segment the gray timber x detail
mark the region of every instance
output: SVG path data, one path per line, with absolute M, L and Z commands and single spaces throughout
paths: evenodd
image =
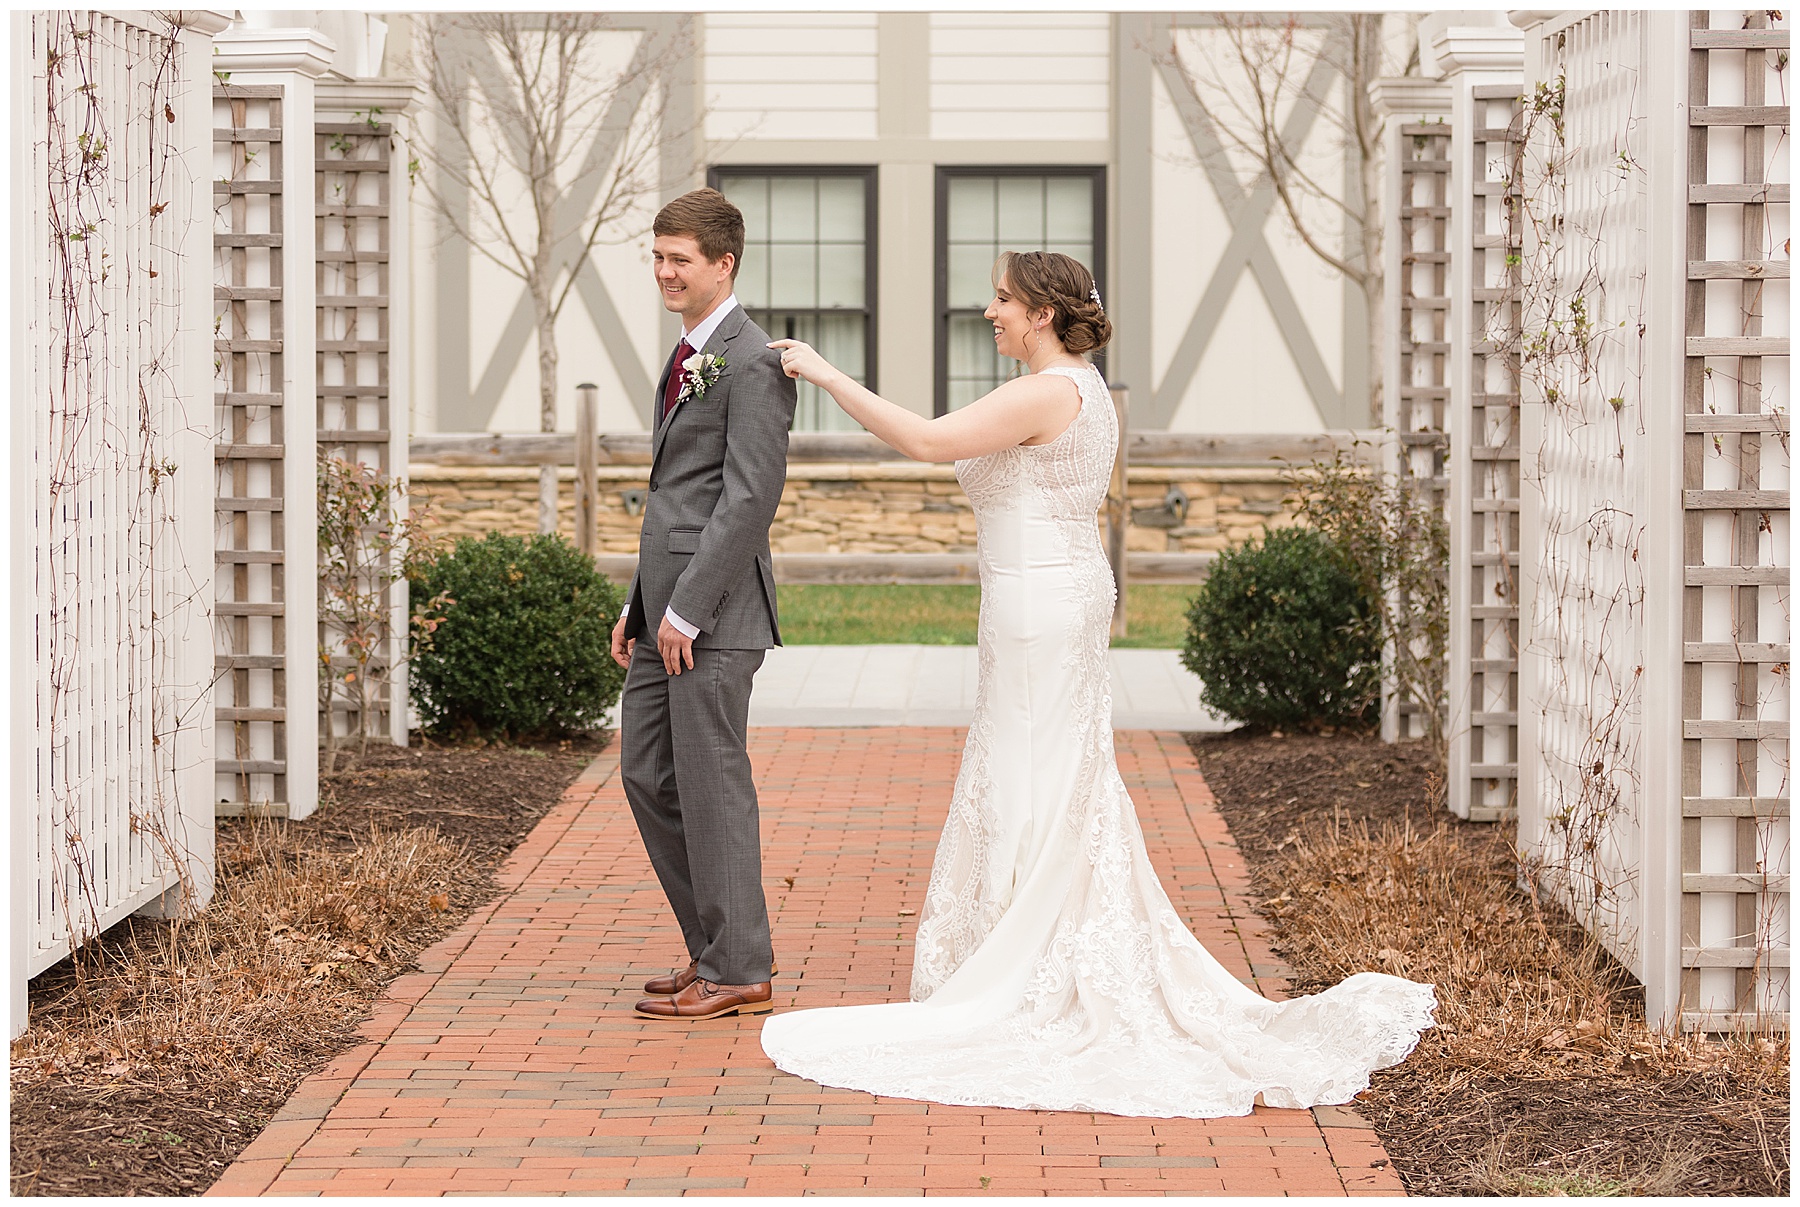
M 573 185 L 557 200 L 556 216 L 584 213 L 596 196 L 602 171 L 618 151 L 632 121 L 649 92 L 651 79 L 646 69 L 664 35 L 672 31 L 678 19 L 646 20 L 640 41 L 626 70 L 633 84 L 613 97 Z M 575 286 L 596 328 L 614 370 L 634 409 L 648 426 L 653 387 L 639 353 L 627 334 L 619 311 L 590 257 L 581 255 Z M 497 407 L 502 392 L 516 370 L 534 326 L 529 296 L 522 291 L 470 398 L 474 408 L 484 413 L 483 428 Z M 555 256 L 564 268 L 580 253 L 584 240 L 579 223 L 557 245 Z M 497 71 L 489 47 L 471 48 L 472 67 L 477 74 Z
M 1152 400 L 1145 427 L 1167 427 L 1190 384 L 1238 281 L 1247 266 L 1261 290 L 1315 407 L 1327 425 L 1342 424 L 1345 404 L 1342 391 L 1336 387 L 1263 231 L 1275 201 L 1273 184 L 1265 173 L 1247 191 L 1238 184 L 1209 118 L 1188 91 L 1175 64 L 1165 59 L 1157 67 L 1232 232 Z M 1299 146 L 1309 134 L 1335 70 L 1323 54 L 1315 60 L 1302 91 L 1306 102 L 1294 105 L 1281 132 L 1286 145 Z

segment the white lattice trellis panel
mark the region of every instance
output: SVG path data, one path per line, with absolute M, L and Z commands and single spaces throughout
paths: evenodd
M 1520 837 L 1536 871 L 1643 980 L 1651 1019 L 1707 1029 L 1786 1026 L 1788 534 L 1786 157 L 1778 152 L 1789 111 L 1773 106 L 1787 32 L 1767 30 L 1762 12 L 1694 14 L 1602 11 L 1564 14 L 1534 28 L 1526 97 L 1531 134 L 1520 196 L 1525 304 L 1522 309 L 1525 586 Z
M 221 85 L 214 87 L 215 179 L 216 422 L 218 427 L 216 509 L 218 722 L 217 796 L 225 812 L 287 808 L 290 692 L 311 700 L 305 633 L 292 651 L 286 603 L 290 591 L 285 556 L 291 539 L 312 539 L 310 533 L 290 535 L 286 514 L 289 403 L 284 359 L 287 322 L 283 253 L 289 185 L 284 175 L 284 90 L 280 85 Z M 300 653 L 300 682 L 293 682 L 290 654 Z
M 212 575 L 204 539 L 206 427 L 185 403 L 205 373 L 200 301 L 191 295 L 206 266 L 189 258 L 206 213 L 192 164 L 203 161 L 209 136 L 194 80 L 206 80 L 207 39 L 146 15 L 128 20 L 87 10 L 15 15 L 11 50 L 19 156 L 13 167 L 14 311 L 14 726 L 11 764 L 14 853 L 13 1022 L 22 1028 L 26 979 L 136 909 L 180 907 L 176 886 L 197 906 L 211 893 L 212 835 L 208 799 L 210 672 L 204 638 Z
M 1448 90 L 1436 89 L 1442 96 L 1424 96 L 1416 84 L 1394 99 L 1398 103 L 1414 102 L 1411 112 L 1396 111 L 1389 119 L 1396 126 L 1386 146 L 1391 157 L 1388 237 L 1393 245 L 1387 259 L 1393 297 L 1389 313 L 1396 346 L 1388 367 L 1394 383 L 1385 392 L 1383 422 L 1393 443 L 1386 468 L 1443 508 L 1448 480 L 1446 463 L 1450 302 L 1450 170 L 1451 126 L 1441 118 L 1420 121 L 1421 102 L 1434 102 L 1441 115 Z M 1384 688 L 1382 728 L 1386 741 L 1426 737 L 1430 730 L 1417 702 L 1402 698 L 1392 678 Z M 1405 610 L 1410 602 L 1397 598 L 1395 610 Z
M 1674 433 L 1661 401 L 1671 388 L 1667 373 L 1645 372 L 1654 316 L 1648 302 L 1654 283 L 1678 280 L 1679 249 L 1650 241 L 1655 182 L 1645 161 L 1658 133 L 1644 88 L 1645 13 L 1601 12 L 1552 21 L 1528 45 L 1524 155 L 1518 191 L 1522 268 L 1520 383 L 1524 413 L 1524 634 L 1521 655 L 1522 727 L 1529 731 L 1521 754 L 1520 839 L 1536 876 L 1649 985 L 1661 985 L 1668 877 L 1650 868 L 1671 812 L 1656 758 L 1676 739 L 1650 704 L 1673 683 L 1673 651 L 1658 646 L 1680 575 L 1669 542 L 1679 502 L 1653 469 L 1668 462 Z
M 1458 286 L 1467 293 L 1457 335 L 1450 446 L 1450 518 L 1448 802 L 1453 813 L 1472 820 L 1494 820 L 1511 814 L 1517 803 L 1519 490 L 1519 377 L 1520 239 L 1511 192 L 1518 170 L 1520 85 L 1486 83 L 1470 87 L 1461 107 L 1456 201 L 1461 209 Z
M 1681 1010 L 1685 1025 L 1709 1028 L 1785 1026 L 1789 1002 L 1789 578 L 1789 189 L 1785 143 L 1790 116 L 1780 71 L 1790 45 L 1787 28 L 1772 29 L 1763 10 L 1695 13 L 1689 38 L 1686 340 L 1684 381 L 1681 834 Z
M 395 179 L 401 164 L 395 126 L 379 103 L 383 95 L 371 91 L 359 109 L 321 116 L 314 126 L 316 255 L 318 327 L 317 423 L 321 456 L 338 456 L 368 466 L 389 479 L 405 473 L 406 426 L 404 409 L 393 404 L 394 330 Z M 402 578 L 387 587 L 388 634 L 363 675 L 346 683 L 342 672 L 356 665 L 327 621 L 328 603 L 321 597 L 320 643 L 331 653 L 338 688 L 330 694 L 330 716 L 320 715 L 321 732 L 347 738 L 366 725 L 370 733 L 403 744 L 406 740 L 406 686 L 403 661 L 406 632 L 406 585 Z M 384 559 L 372 576 L 389 581 L 395 569 Z M 334 109 L 355 101 L 348 96 L 335 99 Z M 339 85 L 341 92 L 364 92 L 353 85 Z M 361 716 L 365 701 L 375 716 Z

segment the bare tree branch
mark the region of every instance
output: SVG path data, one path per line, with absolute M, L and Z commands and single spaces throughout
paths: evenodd
M 424 168 L 420 184 L 446 228 L 484 258 L 523 282 L 532 305 L 538 356 L 540 429 L 555 431 L 558 355 L 555 326 L 584 266 L 597 244 L 636 238 L 649 223 L 643 204 L 659 190 L 665 149 L 692 144 L 694 129 L 672 129 L 663 76 L 695 47 L 687 20 L 672 34 L 646 29 L 622 67 L 608 60 L 618 49 L 613 22 L 603 14 L 575 12 L 531 13 L 438 13 L 421 19 L 417 56 L 435 136 L 413 140 Z M 554 469 L 541 485 L 540 528 L 554 530 Z
M 1295 235 L 1316 258 L 1363 290 L 1368 314 L 1372 397 L 1380 395 L 1382 281 L 1380 179 L 1383 121 L 1369 97 L 1369 86 L 1383 74 L 1384 15 L 1379 13 L 1335 13 L 1303 21 L 1293 14 L 1213 14 L 1215 32 L 1184 42 L 1173 37 L 1158 57 L 1169 66 L 1218 147 L 1208 170 L 1236 176 L 1234 161 L 1247 161 L 1253 172 L 1252 188 L 1265 181 Z M 1339 184 L 1328 184 L 1307 166 L 1308 149 L 1292 136 L 1290 116 L 1296 106 L 1305 106 L 1334 137 L 1337 151 L 1355 167 Z M 1396 71 L 1417 72 L 1417 47 Z M 1341 96 L 1331 96 L 1333 80 L 1341 84 Z

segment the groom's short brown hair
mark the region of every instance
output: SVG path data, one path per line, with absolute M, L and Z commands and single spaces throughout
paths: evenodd
M 708 186 L 684 194 L 665 205 L 657 214 L 653 223 L 653 234 L 687 236 L 695 238 L 701 252 L 708 260 L 716 262 L 729 252 L 733 257 L 732 275 L 734 279 L 741 264 L 745 240 L 745 225 L 742 212 L 720 192 Z

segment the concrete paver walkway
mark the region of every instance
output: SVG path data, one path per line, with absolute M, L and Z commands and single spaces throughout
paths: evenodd
M 793 645 L 771 649 L 756 677 L 750 715 L 750 725 L 788 727 L 965 726 L 972 718 L 976 686 L 976 647 L 892 644 L 847 646 Z M 1199 705 L 1200 681 L 1180 663 L 1178 651 L 1170 649 L 1114 649 L 1109 652 L 1115 727 L 1123 729 L 1165 729 L 1189 732 L 1221 732 L 1232 726 Z M 606 722 L 616 727 L 616 714 Z
M 538 827 L 502 870 L 503 895 L 421 958 L 422 971 L 399 979 L 364 1030 L 370 1039 L 303 1084 L 280 1115 L 213 1187 L 211 1194 L 1155 1194 L 1362 1195 L 1402 1193 L 1373 1133 L 1350 1109 L 1258 1110 L 1243 1119 L 1173 1120 L 946 1106 L 823 1087 L 776 1070 L 759 1049 L 760 1018 L 689 1024 L 642 1021 L 630 1011 L 644 978 L 677 963 L 681 946 L 608 760 L 602 758 Z M 751 749 L 763 803 L 765 863 L 783 1008 L 898 1000 L 907 996 L 914 924 L 960 755 L 960 729 L 769 729 L 752 730 Z M 1139 812 L 1150 853 L 1177 907 L 1225 965 L 1267 994 L 1279 994 L 1283 970 L 1248 902 L 1244 865 L 1187 748 L 1177 733 L 1119 732 L 1119 762 Z

